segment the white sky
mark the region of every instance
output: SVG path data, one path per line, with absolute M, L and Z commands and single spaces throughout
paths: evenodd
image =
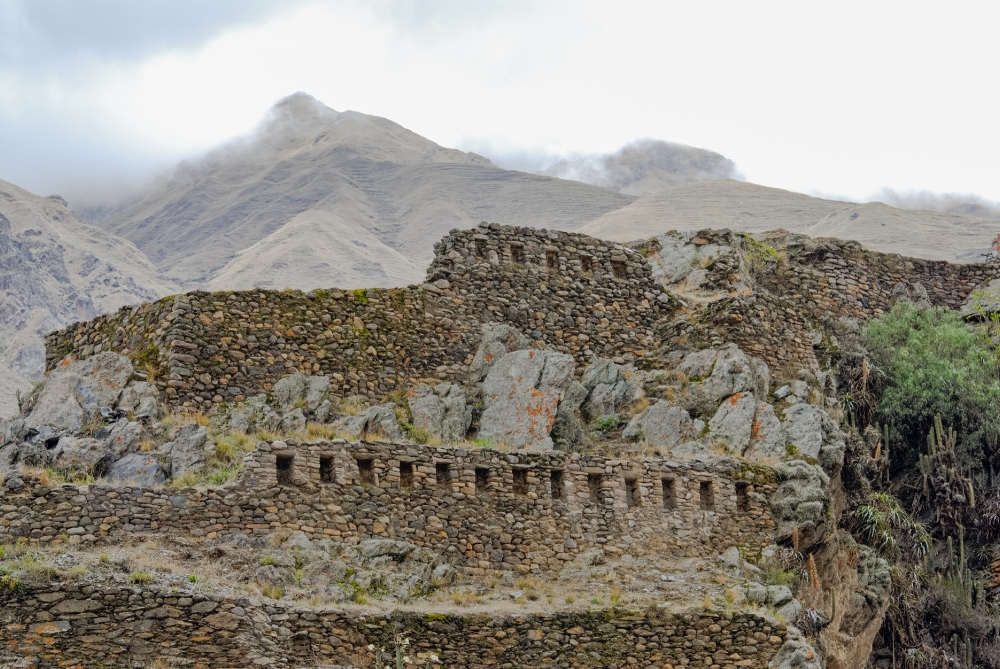
M 219 2 L 210 17 L 187 1 L 137 3 L 60 0 L 0 0 L 0 178 L 43 194 L 55 192 L 83 200 L 102 197 L 251 129 L 277 99 L 301 89 L 333 108 L 384 116 L 441 144 L 484 153 L 502 164 L 529 166 L 549 154 L 610 152 L 637 138 L 651 137 L 711 149 L 733 159 L 749 181 L 799 191 L 864 199 L 883 188 L 969 193 L 1000 201 L 1000 134 L 993 94 L 999 3 L 845 2 L 483 2 Z

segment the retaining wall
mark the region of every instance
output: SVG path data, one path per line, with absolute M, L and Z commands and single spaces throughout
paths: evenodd
M 0 498 L 0 541 L 27 540 L 44 544 L 65 541 L 98 542 L 149 533 L 225 539 L 237 532 L 264 535 L 286 528 L 345 543 L 380 537 L 405 540 L 428 548 L 471 575 L 500 570 L 534 573 L 558 570 L 583 551 L 597 547 L 610 555 L 714 556 L 734 545 L 752 554 L 773 541 L 775 526 L 769 507 L 776 488 L 771 470 L 749 468 L 734 459 L 721 458 L 713 462 L 678 463 L 662 458 L 632 460 L 559 453 L 550 454 L 338 441 L 301 444 L 290 442 L 263 442 L 247 457 L 246 468 L 237 483 L 219 488 L 140 488 L 106 485 L 48 487 L 29 477 L 22 488 Z
M 406 652 L 420 668 L 435 654 L 446 668 L 493 667 L 511 669 L 549 666 L 661 668 L 665 666 L 766 667 L 788 634 L 785 628 L 753 615 L 738 613 L 680 615 L 656 611 L 529 614 L 509 617 L 400 613 L 388 615 L 298 608 L 280 603 L 203 594 L 191 589 L 54 583 L 22 593 L 0 592 L 1 658 L 9 666 L 56 667 L 134 667 L 161 658 L 173 658 L 194 669 L 265 667 L 312 667 L 346 663 L 358 657 L 373 658 L 366 646 L 390 647 L 397 635 L 411 640 Z
M 896 283 L 922 283 L 934 304 L 957 308 L 981 283 L 1000 275 L 997 265 L 956 265 L 868 251 L 855 242 L 772 234 L 771 241 L 783 249 L 784 257 L 773 270 L 757 274 L 752 295 L 739 282 L 746 269 L 738 236 L 728 231 L 704 231 L 700 239 L 735 246 L 707 267 L 707 284 L 721 288 L 725 299 L 674 320 L 676 302 L 665 295 L 644 255 L 657 252 L 656 242 L 619 245 L 576 234 L 490 224 L 451 233 L 438 243 L 426 284 L 399 289 L 290 291 L 196 292 L 128 308 L 51 333 L 45 340 L 48 369 L 67 355 L 85 357 L 105 349 L 128 355 L 142 368 L 149 368 L 168 405 L 206 411 L 270 389 L 275 381 L 295 371 L 332 376 L 334 395 L 365 395 L 374 402 L 415 381 L 434 379 L 464 383 L 485 323 L 509 323 L 535 339 L 535 345 L 573 354 L 581 364 L 595 355 L 648 365 L 658 364 L 650 352 L 732 341 L 774 366 L 816 366 L 814 333 L 828 317 L 868 318 L 890 309 Z

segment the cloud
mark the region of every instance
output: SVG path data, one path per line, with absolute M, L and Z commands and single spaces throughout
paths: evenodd
M 995 218 L 1000 219 L 1000 202 L 981 197 L 974 194 L 946 193 L 937 193 L 925 190 L 919 191 L 899 192 L 886 188 L 867 200 L 881 202 L 901 209 L 938 211 L 991 219 Z

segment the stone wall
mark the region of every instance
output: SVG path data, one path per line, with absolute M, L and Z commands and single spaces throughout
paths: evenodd
M 651 283 L 649 265 L 639 253 L 578 235 L 493 226 L 453 233 L 439 243 L 439 256 L 428 271 L 436 282 L 408 288 L 343 291 L 253 291 L 214 293 L 195 292 L 121 310 L 84 323 L 77 323 L 46 336 L 48 369 L 69 354 L 81 358 L 108 349 L 131 357 L 140 369 L 148 366 L 169 404 L 203 410 L 268 390 L 280 378 L 296 371 L 332 376 L 332 391 L 339 395 L 365 395 L 376 401 L 413 380 L 430 378 L 464 382 L 485 323 L 511 323 L 531 335 L 539 346 L 570 353 L 585 362 L 595 353 L 631 361 L 662 342 L 655 338 L 656 322 L 670 311 L 654 298 L 663 291 Z M 495 263 L 471 257 L 483 237 L 489 239 L 488 252 L 499 249 L 506 261 Z M 509 262 L 511 243 L 523 251 L 523 261 Z M 558 269 L 538 265 L 539 258 L 551 259 L 554 252 Z M 592 257 L 587 272 L 579 269 L 579 257 Z
M 748 613 L 704 613 L 684 615 L 655 611 L 604 611 L 525 614 L 514 617 L 402 613 L 360 615 L 356 612 L 308 609 L 244 598 L 209 596 L 185 587 L 168 588 L 54 583 L 21 592 L 0 591 L 2 638 L 0 657 L 5 666 L 60 667 L 132 667 L 161 658 L 176 658 L 194 669 L 261 666 L 298 667 L 345 663 L 357 657 L 372 657 L 366 646 L 391 647 L 397 634 L 411 641 L 406 653 L 422 668 L 433 653 L 448 668 L 497 667 L 508 669 L 555 666 L 660 668 L 666 666 L 765 667 L 789 634 L 785 628 Z
M 678 303 L 665 292 L 650 260 L 658 250 L 656 241 L 620 245 L 570 233 L 485 224 L 472 230 L 454 231 L 438 243 L 426 284 L 399 289 L 290 291 L 196 292 L 129 308 L 49 334 L 46 340 L 48 369 L 68 355 L 83 357 L 107 349 L 130 356 L 140 368 L 148 367 L 169 405 L 204 411 L 270 389 L 275 381 L 295 371 L 332 376 L 335 395 L 364 395 L 376 402 L 413 381 L 435 379 L 464 383 L 484 325 L 493 321 L 513 325 L 534 339 L 536 345 L 572 354 L 583 364 L 595 355 L 648 365 L 658 364 L 650 352 L 733 342 L 774 366 L 815 366 L 816 333 L 825 319 L 838 316 L 868 318 L 891 308 L 895 284 L 923 284 L 932 303 L 957 308 L 974 289 L 1000 272 L 996 265 L 955 265 L 868 251 L 855 242 L 774 233 L 764 241 L 781 249 L 782 260 L 747 284 L 742 279 L 747 272 L 742 237 L 727 231 L 704 231 L 690 243 L 716 243 L 731 247 L 705 267 L 706 283 L 718 292 L 707 305 L 689 304 L 694 313 L 672 318 Z
M 428 548 L 471 575 L 497 570 L 537 573 L 558 570 L 583 551 L 597 547 L 610 555 L 714 556 L 734 545 L 753 553 L 773 542 L 775 527 L 769 507 L 776 488 L 770 470 L 748 468 L 734 459 L 681 463 L 659 458 L 633 460 L 560 453 L 534 453 L 337 441 L 312 443 L 262 442 L 248 458 L 240 481 L 220 488 L 137 488 L 107 485 L 46 487 L 35 478 L 0 499 L 0 542 L 24 538 L 37 543 L 119 540 L 123 535 L 155 534 L 223 538 L 238 532 L 265 535 L 282 529 L 301 530 L 311 536 L 349 543 L 378 537 L 400 539 Z

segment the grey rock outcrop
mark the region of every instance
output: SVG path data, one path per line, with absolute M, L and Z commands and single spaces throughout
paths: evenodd
M 107 475 L 110 482 L 121 483 L 143 487 L 148 487 L 165 483 L 166 477 L 156 458 L 150 455 L 141 453 L 132 453 L 116 461 L 111 465 Z
M 713 438 L 726 444 L 732 453 L 742 455 L 751 452 L 758 457 L 775 457 L 780 458 L 785 455 L 784 430 L 771 405 L 757 399 L 752 393 L 738 393 L 724 400 L 708 424 Z
M 118 421 L 112 425 L 108 435 L 103 439 L 106 448 L 114 459 L 120 458 L 128 453 L 138 451 L 142 437 L 142 426 L 139 422 L 130 421 L 126 418 Z
M 338 431 L 353 438 L 375 438 L 380 437 L 395 441 L 402 441 L 405 437 L 395 414 L 395 404 L 390 402 L 385 404 L 373 406 L 354 416 L 347 416 L 337 420 L 334 424 Z
M 643 441 L 651 445 L 672 449 L 684 443 L 696 440 L 698 436 L 695 426 L 688 412 L 678 404 L 661 401 L 648 407 L 630 421 L 622 433 L 622 437 Z
M 592 418 L 600 416 L 616 414 L 625 406 L 635 400 L 639 387 L 635 381 L 629 377 L 624 369 L 609 359 L 597 358 L 587 367 L 579 381 L 587 391 L 588 395 L 582 407 L 585 415 Z
M 283 415 L 281 419 L 280 426 L 283 431 L 288 432 L 300 432 L 304 430 L 306 426 L 306 418 L 301 408 L 294 408 Z
M 439 436 L 444 443 L 452 443 L 464 440 L 472 420 L 472 408 L 467 405 L 465 393 L 457 384 L 438 384 L 432 387 L 427 385 L 419 385 L 408 392 L 408 403 L 414 426 L 432 435 Z
M 823 669 L 817 651 L 805 640 L 789 638 L 782 645 L 767 667 L 773 669 Z
M 481 341 L 470 366 L 470 379 L 475 382 L 484 380 L 492 367 L 499 359 L 511 352 L 527 349 L 531 342 L 525 335 L 515 328 L 504 324 L 491 324 L 486 327 Z
M 483 392 L 485 408 L 480 421 L 479 435 L 516 448 L 526 448 L 537 451 L 552 450 L 553 443 L 550 433 L 555 422 L 558 405 L 571 385 L 575 363 L 572 356 L 545 350 L 521 350 L 507 354 L 494 363 L 483 385 Z
M 132 364 L 129 359 L 111 352 L 102 352 L 83 360 L 67 358 L 60 362 L 50 373 L 43 389 L 26 421 L 27 427 L 39 427 L 43 425 L 74 430 L 78 429 L 101 407 L 115 407 L 133 372 Z
M 759 398 L 766 398 L 770 382 L 770 373 L 766 363 L 759 359 L 749 357 L 734 344 L 730 344 L 718 350 L 707 349 L 689 354 L 678 364 L 676 371 L 686 376 L 689 380 L 678 401 L 695 416 L 707 416 L 714 413 L 722 400 L 737 393 L 752 392 Z
M 102 441 L 90 438 L 84 438 L 62 437 L 52 453 L 54 466 L 63 472 L 75 472 L 92 475 L 96 477 L 103 475 L 107 470 L 111 460 L 110 454 Z
M 987 319 L 991 314 L 1000 313 L 1000 279 L 993 279 L 985 285 L 980 287 L 971 293 L 960 309 L 960 313 L 966 318 Z
M 160 417 L 159 397 L 156 388 L 145 382 L 136 382 L 128 385 L 123 391 L 118 402 L 117 408 L 133 414 L 137 419 L 146 418 L 154 420 Z
M 295 408 L 303 409 L 305 413 L 313 414 L 326 399 L 329 393 L 330 381 L 328 376 L 307 376 L 298 372 L 277 381 L 271 391 L 275 406 L 281 411 L 287 412 Z
M 845 449 L 845 439 L 836 422 L 831 419 L 827 413 L 816 406 L 800 402 L 784 409 L 783 413 L 786 442 L 789 451 L 796 452 L 814 459 L 829 468 L 837 466 L 843 461 Z
M 801 530 L 813 528 L 822 523 L 826 506 L 829 502 L 829 491 L 830 479 L 820 466 L 809 464 L 801 459 L 780 463 L 774 469 L 780 481 L 771 506 L 780 534 L 789 534 L 795 526 Z
M 167 450 L 169 445 L 170 472 L 171 478 L 179 478 L 190 472 L 197 473 L 205 467 L 205 447 L 207 440 L 207 431 L 205 427 L 192 423 L 181 426 L 175 434 L 172 442 L 164 445 L 163 449 Z
M 577 417 L 577 413 L 588 395 L 588 390 L 579 382 L 573 381 L 565 393 L 563 399 L 558 406 L 555 421 L 552 428 L 551 435 L 554 447 L 560 450 L 572 450 L 583 443 L 584 433 L 581 424 Z

